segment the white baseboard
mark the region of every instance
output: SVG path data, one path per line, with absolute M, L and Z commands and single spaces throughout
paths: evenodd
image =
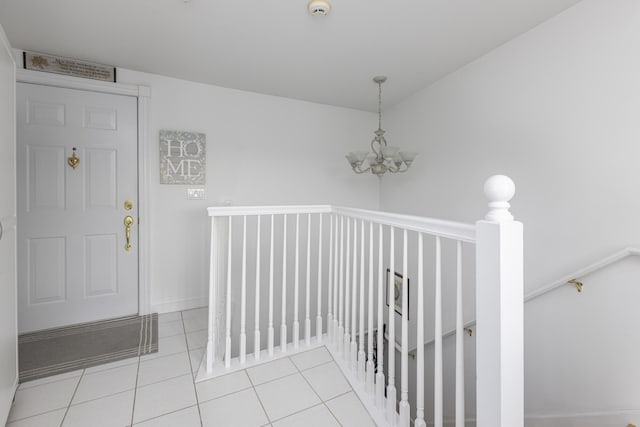
M 622 410 L 614 411 L 567 414 L 539 415 L 527 415 L 525 418 L 525 427 L 625 427 L 630 424 L 636 425 L 640 425 L 640 410 Z
M 162 302 L 152 303 L 152 312 L 162 313 L 166 313 L 185 310 L 207 306 L 208 304 L 208 297 L 204 296 L 200 297 L 185 299 L 168 301 Z
M 585 413 L 564 414 L 542 415 L 525 415 L 525 427 L 625 427 L 630 424 L 640 426 L 640 410 L 626 410 L 624 411 L 616 411 Z M 475 418 L 469 418 L 465 420 L 465 427 L 476 427 L 476 422 Z M 444 427 L 454 427 L 456 421 L 452 420 L 444 420 Z M 434 426 L 433 422 L 428 421 L 426 426 Z

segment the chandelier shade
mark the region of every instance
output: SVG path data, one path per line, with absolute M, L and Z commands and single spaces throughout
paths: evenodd
M 388 172 L 392 173 L 405 172 L 409 169 L 411 165 L 418 153 L 406 151 L 400 151 L 400 147 L 390 146 L 388 145 L 384 136 L 385 132 L 381 127 L 381 107 L 382 103 L 381 92 L 382 83 L 386 82 L 386 77 L 382 76 L 373 77 L 373 80 L 379 86 L 378 103 L 378 113 L 379 125 L 370 144 L 371 148 L 370 152 L 359 151 L 348 153 L 345 157 L 355 173 L 360 174 L 370 172 L 380 177 Z

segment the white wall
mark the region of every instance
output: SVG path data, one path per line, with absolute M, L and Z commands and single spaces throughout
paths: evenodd
M 18 382 L 17 357 L 17 323 L 16 276 L 16 232 L 15 151 L 15 66 L 8 41 L 1 26 L 0 28 L 0 154 L 0 213 L 0 224 L 2 228 L 2 234 L 0 238 L 0 425 L 6 421 Z
M 527 412 L 530 417 L 530 426 L 556 425 L 564 416 L 571 416 L 574 425 L 608 427 L 624 426 L 628 423 L 640 424 L 640 389 L 637 384 L 640 374 L 638 355 L 640 348 L 640 331 L 637 320 L 640 295 L 640 257 L 634 256 L 625 259 L 611 266 L 582 278 L 585 285 L 581 294 L 569 286 L 531 301 L 525 305 L 525 367 Z M 580 419 L 599 412 L 601 417 L 589 423 Z
M 150 139 L 151 263 L 152 309 L 165 311 L 205 305 L 208 281 L 209 221 L 205 208 L 229 201 L 234 204 L 278 204 L 329 203 L 367 208 L 377 208 L 379 201 L 378 181 L 368 176 L 357 176 L 352 173 L 343 157 L 345 153 L 356 149 L 368 141 L 376 117 L 371 113 L 246 92 L 127 70 L 118 70 L 118 80 L 123 83 L 145 84 L 151 86 L 149 135 Z M 207 170 L 206 201 L 188 201 L 186 192 L 187 185 L 159 185 L 158 154 L 158 132 L 162 129 L 204 132 L 207 139 Z
M 640 125 L 640 3 L 634 0 L 586 0 L 425 89 L 385 113 L 389 142 L 421 153 L 408 174 L 383 178 L 381 186 L 381 209 L 472 222 L 482 217 L 487 210 L 481 187 L 485 179 L 495 173 L 505 173 L 515 180 L 517 188 L 511 211 L 525 226 L 525 287 L 528 292 L 626 246 L 637 246 L 640 242 L 638 184 L 640 180 Z M 578 372 L 539 381 L 540 372 L 531 364 L 555 353 L 553 340 L 533 343 L 530 338 L 552 326 L 545 320 L 546 312 L 527 308 L 527 413 L 565 411 L 611 411 L 618 396 L 605 388 L 589 394 L 579 405 L 558 407 L 543 398 L 548 390 L 568 397 L 573 390 L 572 384 L 580 384 Z M 602 355 L 592 350 L 599 344 L 578 341 L 576 347 L 594 369 L 614 369 L 616 379 L 629 366 L 620 367 L 613 355 L 598 359 Z M 613 319 L 614 328 L 624 328 L 626 317 L 613 317 L 623 297 L 608 291 L 602 295 L 609 300 L 598 307 L 597 315 Z M 627 375 L 640 379 L 640 368 L 636 366 Z M 635 399 L 635 409 L 640 409 L 638 394 L 631 394 Z M 581 315 L 593 317 L 594 313 L 585 308 Z M 640 345 L 636 339 L 632 352 L 638 353 Z

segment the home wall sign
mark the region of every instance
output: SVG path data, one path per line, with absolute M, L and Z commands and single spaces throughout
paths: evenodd
M 25 51 L 23 54 L 23 65 L 25 69 L 54 73 L 110 82 L 116 82 L 116 68 L 111 66 L 65 58 Z
M 179 184 L 202 185 L 206 185 L 206 138 L 205 134 L 201 133 L 166 130 L 161 130 L 159 134 L 160 166 L 160 184 Z

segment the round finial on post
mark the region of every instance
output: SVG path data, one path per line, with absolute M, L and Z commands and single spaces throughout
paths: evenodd
M 498 222 L 509 221 L 513 221 L 513 216 L 509 211 L 510 206 L 509 202 L 515 194 L 515 185 L 512 179 L 504 175 L 494 175 L 487 179 L 484 185 L 484 191 L 485 195 L 489 201 L 488 205 L 490 210 L 485 217 L 486 220 Z

